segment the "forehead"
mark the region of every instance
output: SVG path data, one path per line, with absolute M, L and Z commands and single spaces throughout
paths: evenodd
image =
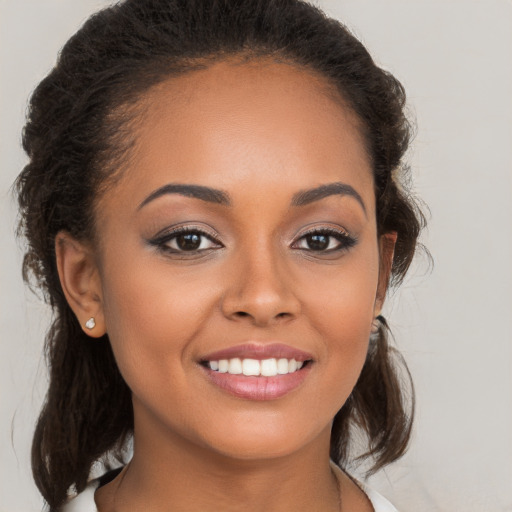
M 373 195 L 373 180 L 359 120 L 345 104 L 340 94 L 326 79 L 308 70 L 294 65 L 266 60 L 254 60 L 249 62 L 222 61 L 165 81 L 148 91 L 140 100 L 142 114 L 134 125 L 135 144 L 121 184 L 126 183 L 125 192 L 134 196 L 128 200 L 135 204 L 143 194 L 168 182 L 193 183 L 228 189 L 248 182 L 253 186 L 288 188 L 291 196 L 296 190 L 335 181 L 346 181 L 368 195 Z

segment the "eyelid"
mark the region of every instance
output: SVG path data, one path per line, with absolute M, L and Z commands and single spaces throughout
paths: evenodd
M 189 233 L 197 233 L 207 238 L 219 247 L 226 247 L 220 240 L 220 235 L 210 227 L 200 224 L 189 224 L 185 223 L 167 227 L 160 231 L 154 236 L 146 241 L 151 245 L 162 248 L 177 235 Z M 311 251 L 325 254 L 332 253 L 341 252 L 349 249 L 357 243 L 357 238 L 353 236 L 344 228 L 340 226 L 318 225 L 313 225 L 298 234 L 291 243 L 291 248 L 308 251 L 308 249 L 297 247 L 296 246 L 300 241 L 309 235 L 316 234 L 323 234 L 339 239 L 340 247 L 330 249 L 323 251 Z M 195 252 L 202 252 L 209 249 L 200 249 Z M 178 250 L 174 252 L 181 252 L 185 253 L 188 251 L 180 251 Z M 190 251 L 191 256 L 195 251 Z M 173 249 L 168 248 L 172 253 Z
M 294 239 L 292 245 L 298 241 L 306 236 L 313 234 L 322 233 L 330 235 L 336 235 L 345 239 L 350 240 L 356 241 L 356 237 L 350 234 L 348 230 L 340 226 L 325 225 L 320 225 L 316 224 L 300 232 Z
M 191 224 L 183 224 L 179 225 L 168 227 L 160 231 L 154 236 L 147 241 L 152 245 L 158 246 L 164 243 L 170 239 L 175 235 L 192 232 L 201 234 L 220 246 L 224 245 L 219 241 L 220 235 L 215 231 L 203 225 Z
M 350 249 L 357 244 L 357 238 L 349 233 L 344 227 L 337 226 L 316 225 L 302 232 L 293 240 L 291 247 L 302 251 L 315 253 L 319 256 L 330 254 L 340 253 Z M 299 242 L 309 235 L 313 235 L 316 234 L 325 234 L 339 239 L 340 247 L 335 248 L 322 251 L 315 251 L 310 249 L 295 247 Z
M 349 237 L 351 236 L 346 229 L 341 227 L 325 226 L 315 226 L 310 228 L 303 232 L 301 232 L 297 239 L 301 238 L 310 234 L 323 233 L 328 233 L 337 234 L 341 236 L 345 236 Z

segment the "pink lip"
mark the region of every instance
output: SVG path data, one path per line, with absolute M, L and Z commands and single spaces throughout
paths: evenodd
M 210 381 L 220 388 L 237 397 L 256 401 L 271 400 L 281 398 L 301 385 L 311 370 L 311 362 L 299 370 L 289 374 L 273 376 L 274 377 L 236 375 L 211 370 L 208 366 L 201 365 L 200 367 Z M 313 360 L 312 354 L 281 343 L 273 343 L 249 342 L 210 353 L 200 358 L 200 362 L 237 358 L 244 359 L 254 359 L 261 360 L 273 358 L 285 358 L 303 362 Z
M 300 386 L 303 382 L 311 370 L 310 363 L 296 372 L 272 377 L 254 376 L 232 375 L 228 373 L 221 373 L 201 366 L 201 368 L 212 383 L 230 394 L 240 398 L 257 401 L 272 400 L 280 398 L 284 396 Z
M 238 358 L 242 359 L 247 358 L 261 360 L 273 358 L 280 359 L 278 358 L 294 359 L 297 361 L 305 361 L 313 359 L 313 355 L 287 345 L 279 343 L 264 344 L 252 342 L 231 347 L 208 354 L 201 358 L 201 361 L 217 361 L 223 359 L 227 359 Z

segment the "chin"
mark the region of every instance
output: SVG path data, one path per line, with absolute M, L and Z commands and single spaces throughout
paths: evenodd
M 210 448 L 215 451 L 220 455 L 234 460 L 243 461 L 252 461 L 276 459 L 288 456 L 299 451 L 303 446 L 304 442 L 294 442 L 289 438 L 285 439 L 279 438 L 274 439 L 260 434 L 259 440 L 245 438 L 240 436 L 228 443 L 217 443 Z
M 322 429 L 318 430 L 318 425 L 307 425 L 307 422 L 294 420 L 293 424 L 284 427 L 283 422 L 255 421 L 241 425 L 231 424 L 230 428 L 222 427 L 214 432 L 210 430 L 207 437 L 204 441 L 205 446 L 222 456 L 241 461 L 253 461 L 265 459 L 275 459 L 288 456 L 301 451 L 316 440 L 322 443 L 329 442 L 332 422 L 328 422 Z

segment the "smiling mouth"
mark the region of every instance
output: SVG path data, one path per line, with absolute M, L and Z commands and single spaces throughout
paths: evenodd
M 311 372 L 314 361 L 312 354 L 283 343 L 274 343 L 248 342 L 203 355 L 198 361 L 204 375 L 216 388 L 242 399 L 259 401 L 270 400 L 275 400 L 283 397 L 302 386 Z
M 298 361 L 294 359 L 280 358 L 255 359 L 249 358 L 230 358 L 232 359 L 207 360 L 200 363 L 206 377 L 215 387 L 236 397 L 247 400 L 258 401 L 276 400 L 287 395 L 302 385 L 310 373 L 313 364 L 313 360 Z
M 293 358 L 292 359 L 282 358 L 270 358 L 261 360 L 249 358 L 232 358 L 230 359 L 224 359 L 205 361 L 200 362 L 203 366 L 215 372 L 233 375 L 241 375 L 249 377 L 273 377 L 295 373 L 304 367 L 311 364 L 313 360 L 299 361 Z

